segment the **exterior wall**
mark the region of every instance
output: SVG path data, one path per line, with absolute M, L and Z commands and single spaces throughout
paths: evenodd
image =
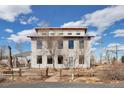
M 85 31 L 79 30 L 78 31 L 72 30 L 67 31 L 57 30 L 53 31 L 49 30 L 51 31 L 38 31 L 38 35 L 42 36 L 46 36 L 42 34 L 45 33 L 47 33 L 47 35 L 52 36 L 84 36 L 85 35 Z M 68 35 L 68 33 L 72 33 L 72 35 Z M 63 33 L 63 35 L 60 35 L 60 33 Z M 80 33 L 80 35 L 77 35 L 77 33 Z M 53 33 L 54 33 L 54 35 L 50 34 Z
M 90 66 L 90 41 L 88 40 L 84 40 L 84 47 L 83 49 L 79 49 L 79 39 L 75 39 L 74 42 L 74 49 L 68 49 L 68 39 L 64 39 L 63 42 L 63 49 L 58 49 L 58 46 L 56 49 L 56 53 L 55 53 L 56 55 L 54 57 L 55 67 L 58 68 L 68 68 L 69 57 L 73 57 L 75 61 L 73 61 L 73 64 L 75 64 L 74 66 L 70 66 L 70 67 L 83 68 L 89 68 Z M 41 41 L 44 43 L 42 44 L 46 46 L 45 47 L 41 49 L 37 49 L 37 45 L 36 47 L 37 43 L 36 45 L 37 39 L 35 38 L 33 38 L 31 42 L 32 46 L 32 60 L 31 64 L 32 68 L 40 68 L 38 67 L 44 68 L 49 67 L 53 67 L 53 64 L 47 64 L 47 55 L 50 55 L 49 51 L 46 47 L 47 45 L 46 41 Z M 59 55 L 63 55 L 64 61 L 63 59 L 64 63 L 65 64 L 58 64 L 57 60 L 57 56 Z M 37 55 L 42 55 L 42 63 L 41 65 L 37 64 Z M 79 64 L 79 55 L 84 55 L 84 64 Z

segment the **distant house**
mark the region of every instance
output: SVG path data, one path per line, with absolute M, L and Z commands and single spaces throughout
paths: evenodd
M 48 67 L 63 68 L 69 68 L 73 67 L 78 68 L 90 68 L 90 49 L 91 43 L 90 45 L 91 37 L 93 36 L 88 36 L 86 35 L 87 31 L 87 28 L 36 28 L 37 35 L 32 36 L 28 36 L 31 38 L 32 54 L 32 59 L 31 64 L 32 68 L 37 68 L 39 67 L 44 68 Z

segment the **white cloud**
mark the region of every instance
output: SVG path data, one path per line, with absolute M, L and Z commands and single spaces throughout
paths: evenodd
M 111 26 L 116 22 L 121 20 L 124 19 L 124 12 L 120 10 L 124 10 L 124 6 L 110 6 L 101 10 L 96 10 L 95 12 L 89 13 L 85 15 L 83 15 L 82 19 L 74 22 L 63 23 L 65 24 L 61 25 L 61 27 L 77 27 L 90 26 L 95 27 L 97 28 L 96 33 L 96 35 L 98 35 L 98 37 L 96 37 L 96 41 L 97 40 L 102 37 L 99 36 L 100 35 Z
M 117 44 L 118 46 L 122 44 L 119 43 L 111 43 L 107 46 L 110 47 L 115 47 Z
M 96 49 L 97 48 L 93 47 L 92 46 L 91 51 L 96 51 Z
M 19 41 L 23 42 L 30 41 L 30 38 L 26 37 L 32 35 L 34 35 L 32 36 L 36 35 L 36 31 L 33 29 L 27 29 L 29 30 L 24 30 L 20 32 L 19 32 L 16 34 L 11 34 L 9 38 L 8 39 L 13 41 L 16 42 L 21 42 Z
M 94 31 L 90 31 L 86 34 L 90 36 L 95 36 L 91 39 L 91 43 L 94 45 L 98 45 L 100 43 L 95 42 L 101 39 L 103 37 L 96 35 L 98 34 Z
M 13 33 L 13 30 L 8 28 L 4 30 L 6 31 L 4 32 Z
M 108 35 L 107 34 L 103 34 L 104 37 Z
M 88 30 L 87 35 L 96 36 L 98 34 L 94 31 L 89 31 Z
M 22 16 L 19 20 L 21 24 L 25 25 L 28 24 L 35 24 L 40 20 L 38 18 L 34 16 L 29 16 L 31 17 L 27 18 L 24 16 Z
M 117 50 L 124 50 L 124 45 L 119 43 L 111 43 L 107 46 L 107 50 L 116 50 L 116 46 L 117 48 Z
M 61 24 L 61 27 L 81 27 L 85 26 L 84 21 L 82 20 L 78 20 L 80 21 L 72 22 L 74 21 L 66 23 L 65 22 L 62 26 Z
M 106 30 L 107 29 L 116 22 L 122 19 L 124 19 L 124 12 L 123 12 L 119 10 L 123 10 L 124 8 L 124 6 L 110 6 L 112 7 L 108 7 L 104 9 L 95 11 L 95 12 L 88 14 L 87 14 L 84 16 L 83 16 L 85 23 L 85 24 L 90 25 L 94 27 L 96 27 L 98 32 L 102 32 Z
M 114 34 L 114 37 L 124 37 L 124 29 L 118 29 L 115 31 L 111 33 Z
M 97 43 L 94 43 L 95 46 L 99 45 L 99 43 L 95 42 Z
M 0 8 L 0 19 L 2 19 L 10 22 L 14 22 L 16 20 L 16 16 L 17 17 L 21 14 L 27 14 L 32 12 L 31 7 L 28 5 L 1 5 Z
M 49 23 L 44 21 L 41 21 L 37 23 L 37 26 L 40 27 L 48 27 L 49 25 Z
M 60 27 L 81 27 L 85 25 L 87 26 L 91 26 L 96 27 L 98 32 L 102 32 L 105 31 L 105 30 L 116 22 L 122 19 L 124 19 L 124 12 L 119 10 L 124 10 L 124 6 L 111 6 L 109 7 L 108 7 L 104 9 L 100 10 L 96 10 L 95 12 L 91 13 L 89 13 L 83 16 L 82 19 L 75 22 L 71 22 L 65 23 Z

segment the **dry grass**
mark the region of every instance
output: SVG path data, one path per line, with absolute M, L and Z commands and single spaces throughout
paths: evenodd
M 109 65 L 106 69 L 104 66 L 103 70 L 100 71 L 98 75 L 98 77 L 102 80 L 124 80 L 124 70 L 123 72 L 124 68 L 124 65 L 122 64 L 115 64 L 113 65 Z

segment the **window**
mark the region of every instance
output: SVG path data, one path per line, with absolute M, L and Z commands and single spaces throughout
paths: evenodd
M 51 33 L 51 35 L 55 35 L 55 33 Z
M 52 56 L 47 56 L 47 64 L 52 64 L 53 61 Z
M 69 49 L 73 49 L 74 47 L 74 40 L 69 40 L 68 43 L 68 47 Z
M 37 56 L 37 64 L 42 64 L 42 56 L 38 55 L 40 56 Z
M 53 44 L 52 41 L 47 41 L 47 47 L 48 49 L 52 49 Z
M 46 33 L 42 33 L 42 35 L 48 35 Z
M 68 33 L 68 35 L 72 35 L 72 33 Z
M 37 40 L 37 49 L 42 49 L 42 41 L 41 40 Z
M 79 47 L 80 49 L 84 48 L 84 40 L 79 40 Z
M 84 64 L 84 55 L 79 55 L 79 64 Z
M 63 33 L 59 33 L 59 35 L 63 35 Z
M 76 33 L 76 35 L 80 35 L 80 33 Z
M 60 55 L 58 57 L 58 64 L 63 64 L 63 57 L 64 56 Z
M 63 49 L 63 42 L 64 41 L 60 40 L 58 42 L 58 49 Z

